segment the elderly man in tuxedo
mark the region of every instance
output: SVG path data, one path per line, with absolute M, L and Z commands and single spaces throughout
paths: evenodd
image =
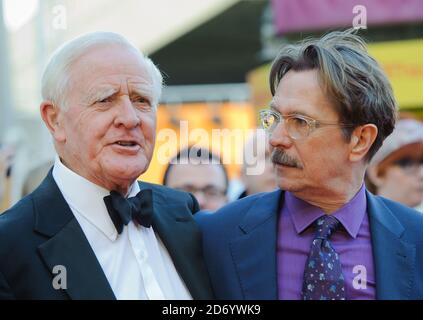
M 53 168 L 39 187 L 0 217 L 0 299 L 208 299 L 212 297 L 208 276 L 202 258 L 200 233 L 191 215 L 198 210 L 198 204 L 192 195 L 160 186 L 137 181 L 138 177 L 148 169 L 155 143 L 156 110 L 162 87 L 162 77 L 155 65 L 122 36 L 107 32 L 98 32 L 81 36 L 64 45 L 55 52 L 45 70 L 42 81 L 42 102 L 40 108 L 41 116 L 53 139 L 57 155 Z

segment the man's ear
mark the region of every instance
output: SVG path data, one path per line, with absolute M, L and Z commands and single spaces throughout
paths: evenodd
M 373 144 L 377 136 L 378 132 L 376 125 L 372 124 L 366 124 L 356 128 L 353 132 L 351 137 L 350 144 L 351 149 L 350 154 L 349 160 L 353 162 L 358 162 L 365 158 L 366 155 Z
M 41 116 L 48 129 L 56 142 L 64 142 L 66 139 L 65 133 L 61 120 L 60 122 L 61 114 L 61 109 L 51 101 L 43 101 L 40 106 L 40 110 Z

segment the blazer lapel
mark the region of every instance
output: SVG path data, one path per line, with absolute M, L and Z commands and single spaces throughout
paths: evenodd
M 38 247 L 39 252 L 50 273 L 52 273 L 52 280 L 55 275 L 51 272 L 55 266 L 62 266 L 66 268 L 66 280 L 67 289 L 65 289 L 71 299 L 115 299 L 113 292 L 96 257 L 75 217 L 72 213 L 55 182 L 50 172 L 38 190 L 34 193 L 35 221 L 35 231 L 50 238 Z
M 200 230 L 191 216 L 182 216 L 177 214 L 181 209 L 180 205 L 175 206 L 167 201 L 166 196 L 158 192 L 156 188 L 153 188 L 153 196 L 154 216 L 152 225 L 167 249 L 171 257 L 176 269 L 186 285 L 192 297 L 195 299 L 205 300 L 214 298 L 209 279 L 207 270 L 202 258 L 201 237 Z M 148 188 L 146 184 L 140 183 L 141 189 Z
M 233 260 L 236 267 L 245 299 L 249 300 L 256 299 L 263 299 L 274 300 L 278 299 L 277 282 L 276 248 L 277 238 L 277 219 L 281 201 L 283 194 L 281 190 L 276 191 L 264 194 L 262 197 L 258 198 L 245 215 L 239 227 L 242 234 L 230 242 L 230 249 L 232 253 Z
M 372 239 L 373 254 L 375 266 L 376 286 L 376 293 L 377 299 L 383 300 L 396 299 L 409 299 L 413 283 L 414 262 L 416 249 L 415 245 L 408 243 L 401 239 L 405 231 L 403 226 L 384 203 L 381 199 L 367 192 L 368 209 Z

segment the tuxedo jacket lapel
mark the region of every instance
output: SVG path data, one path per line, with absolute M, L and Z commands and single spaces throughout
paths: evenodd
M 282 194 L 281 190 L 277 190 L 273 192 L 265 194 L 254 203 L 245 215 L 239 226 L 241 233 L 230 242 L 230 248 L 233 260 L 236 267 L 243 292 L 244 298 L 248 300 L 255 299 L 266 299 L 273 300 L 278 299 L 277 284 L 277 271 L 276 254 L 277 232 L 277 220 Z
M 34 195 L 35 225 L 34 230 L 47 237 L 46 241 L 37 248 L 48 270 L 52 275 L 52 283 L 55 275 L 52 271 L 55 266 L 62 266 L 66 267 L 67 285 L 66 292 L 71 299 L 99 299 L 104 300 L 115 299 L 114 294 L 100 265 L 90 245 L 77 221 L 63 197 L 50 172 L 40 187 Z M 192 217 L 178 214 L 182 207 L 173 205 L 167 201 L 166 196 L 153 188 L 153 205 L 155 213 L 153 227 L 160 237 L 170 254 L 177 270 L 181 276 L 194 299 L 212 299 L 213 295 L 206 268 L 202 259 L 201 242 L 200 232 Z M 147 184 L 141 183 L 140 187 L 145 188 Z
M 48 237 L 49 239 L 38 247 L 40 255 L 49 271 L 52 275 L 52 282 L 55 275 L 52 273 L 54 266 L 62 266 L 66 268 L 66 281 L 67 289 L 65 290 L 71 299 L 115 299 L 113 292 L 101 267 L 81 228 L 62 195 L 53 178 L 51 171 L 39 189 L 34 195 L 35 219 L 35 231 Z
M 178 214 L 184 207 L 170 203 L 166 197 L 166 195 L 161 193 L 158 189 L 152 187 L 153 195 L 153 200 L 154 216 L 152 225 L 167 249 L 171 257 L 176 269 L 186 285 L 191 295 L 195 299 L 214 299 L 206 267 L 203 261 L 200 232 L 195 222 L 189 212 L 185 210 L 185 215 Z M 149 188 L 148 184 L 140 183 L 140 189 Z
M 376 286 L 376 291 L 377 299 L 385 300 L 392 299 L 410 299 L 411 291 L 413 284 L 413 278 L 415 254 L 416 250 L 415 245 L 404 241 L 402 237 L 405 231 L 402 225 L 380 198 L 378 198 L 367 192 L 368 209 L 372 239 L 373 254 L 375 266 Z

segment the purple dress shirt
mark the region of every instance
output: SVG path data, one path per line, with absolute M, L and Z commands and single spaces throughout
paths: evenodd
M 346 295 L 347 299 L 375 299 L 376 295 L 373 257 L 372 252 L 371 236 L 368 216 L 365 189 L 364 184 L 357 194 L 346 204 L 332 214 L 339 220 L 342 226 L 338 231 L 333 234 L 330 240 L 334 248 L 339 255 L 345 282 Z M 325 214 L 322 210 L 296 197 L 291 192 L 285 192 L 285 200 L 280 215 L 278 227 L 277 252 L 278 294 L 280 300 L 294 300 L 301 299 L 301 293 L 304 269 L 314 235 L 314 229 L 313 222 Z

